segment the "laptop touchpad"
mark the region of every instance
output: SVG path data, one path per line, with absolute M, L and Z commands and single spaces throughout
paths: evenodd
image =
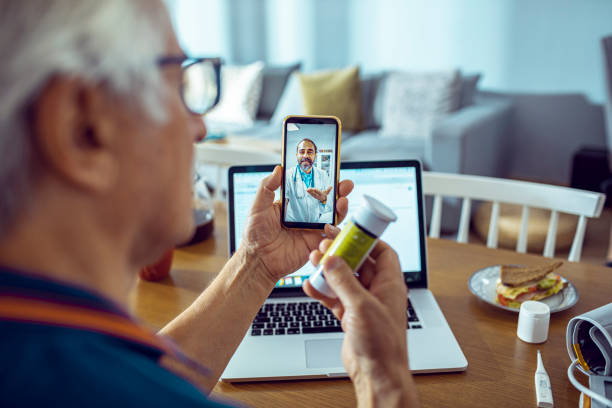
M 318 368 L 343 367 L 341 359 L 341 348 L 343 339 L 323 339 L 319 340 L 305 340 L 306 363 L 308 368 Z

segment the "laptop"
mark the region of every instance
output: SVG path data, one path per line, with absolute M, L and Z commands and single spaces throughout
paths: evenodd
M 345 162 L 341 164 L 340 180 L 349 179 L 356 185 L 349 197 L 349 215 L 361 205 L 363 194 L 368 194 L 380 200 L 392 208 L 398 216 L 398 221 L 389 225 L 381 238 L 390 244 L 398 254 L 405 281 L 409 288 L 409 301 L 406 313 L 407 337 L 410 369 L 414 373 L 465 371 L 468 363 L 432 293 L 428 288 L 425 230 L 420 161 L 360 162 Z M 304 294 L 301 288 L 303 282 L 316 269 L 308 261 L 301 269 L 294 271 L 278 282 L 259 312 L 221 377 L 222 381 L 232 382 L 337 377 L 347 377 L 341 359 L 343 333 L 338 320 L 324 307 Z M 272 171 L 275 166 L 240 166 L 229 168 L 228 205 L 229 250 L 231 255 L 240 244 L 243 230 L 260 181 Z

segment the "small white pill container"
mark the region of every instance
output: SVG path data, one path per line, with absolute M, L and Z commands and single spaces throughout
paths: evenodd
M 528 343 L 542 343 L 546 341 L 548 336 L 550 316 L 550 309 L 548 305 L 544 303 L 536 301 L 526 301 L 521 304 L 518 321 L 517 332 L 517 336 L 522 340 Z

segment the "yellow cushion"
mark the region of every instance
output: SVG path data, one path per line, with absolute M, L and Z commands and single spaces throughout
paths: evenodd
M 306 115 L 335 115 L 341 120 L 343 128 L 349 130 L 360 130 L 362 125 L 361 110 L 361 92 L 358 67 L 345 68 L 347 69 L 322 71 L 309 74 L 298 74 L 300 81 L 304 106 Z
M 515 249 L 521 225 L 522 207 L 517 205 L 501 203 L 500 208 L 498 228 L 498 246 L 502 248 Z M 550 211 L 536 208 L 529 208 L 528 236 L 527 243 L 528 251 L 541 253 L 544 247 L 550 218 Z M 574 215 L 559 213 L 555 246 L 557 250 L 564 250 L 571 246 L 577 225 L 578 217 Z M 489 201 L 481 204 L 474 215 L 473 222 L 477 234 L 486 242 L 492 205 Z

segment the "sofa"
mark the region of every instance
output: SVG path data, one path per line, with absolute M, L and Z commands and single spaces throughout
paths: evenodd
M 341 158 L 345 161 L 420 159 L 426 170 L 500 177 L 505 175 L 503 166 L 512 106 L 508 98 L 487 96 L 482 98 L 477 91 L 462 84 L 459 108 L 438 121 L 433 127 L 430 136 L 419 139 L 404 139 L 401 134 L 396 137 L 379 137 L 382 124 L 382 107 L 384 95 L 384 81 L 387 73 L 361 77 L 363 130 L 356 132 L 342 130 Z M 281 77 L 287 73 L 268 68 L 264 70 L 262 98 L 268 107 L 260 106 L 255 122 L 249 126 L 236 126 L 226 123 L 207 122 L 210 134 L 217 135 L 228 133 L 272 140 L 280 140 L 282 121 L 286 115 L 303 113 L 299 93 L 294 90 L 300 86 L 292 75 L 283 81 Z M 477 76 L 463 76 L 463 83 L 477 84 Z M 283 91 L 268 89 L 273 87 L 284 87 Z
M 507 159 L 508 137 L 512 111 L 512 105 L 509 98 L 481 94 L 477 89 L 478 75 L 462 76 L 458 108 L 437 121 L 431 129 L 430 135 L 417 139 L 404 137 L 400 134 L 394 137 L 381 137 L 385 91 L 385 81 L 389 73 L 385 72 L 379 74 L 360 76 L 363 130 L 357 132 L 342 130 L 341 161 L 363 161 L 420 159 L 425 170 L 497 177 L 505 177 Z M 207 121 L 208 133 L 221 138 L 224 134 L 241 135 L 280 142 L 282 121 L 287 114 L 304 114 L 298 80 L 291 72 L 298 70 L 299 64 L 288 68 L 264 68 L 262 93 L 256 120 L 249 126 Z M 461 203 L 456 199 L 445 199 L 442 216 L 442 231 L 451 233 L 457 229 Z M 426 200 L 426 214 L 430 214 L 431 200 Z

